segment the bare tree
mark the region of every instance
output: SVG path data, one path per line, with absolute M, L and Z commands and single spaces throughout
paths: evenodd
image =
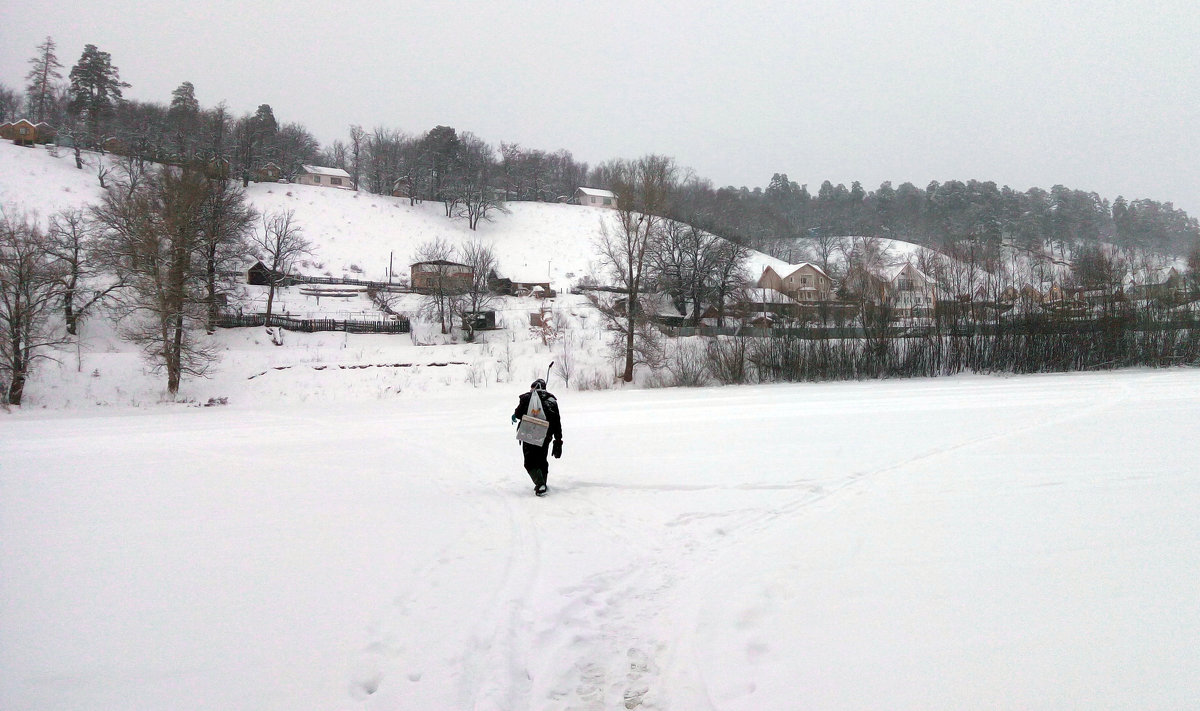
M 490 213 L 496 210 L 504 210 L 502 199 L 498 199 L 493 189 L 494 149 L 484 141 L 469 132 L 460 137 L 458 168 L 454 189 L 457 193 L 459 202 L 457 216 L 467 218 L 470 229 L 475 230 L 480 221 L 490 221 Z
M 744 291 L 751 284 L 751 278 L 746 266 L 750 251 L 745 245 L 727 240 L 720 240 L 715 247 L 715 253 L 712 258 L 712 270 L 709 276 L 710 284 L 709 289 L 710 297 L 717 311 L 717 327 L 724 326 L 726 304 L 736 295 Z M 695 322 L 699 323 L 699 313 Z
M 62 343 L 64 339 L 51 325 L 50 317 L 61 294 L 61 266 L 47 250 L 44 237 L 38 228 L 24 220 L 0 215 L 0 373 L 7 375 L 8 383 L 4 395 L 4 403 L 21 406 L 26 381 L 36 360 L 49 356 L 44 351 L 51 346 Z
M 89 315 L 93 307 L 121 287 L 122 281 L 109 277 L 105 283 L 100 283 L 105 277 L 105 266 L 96 249 L 96 229 L 82 210 L 64 210 L 51 217 L 46 249 L 61 265 L 63 315 L 66 331 L 70 335 L 77 335 L 78 324 Z
M 257 214 L 247 203 L 244 190 L 233 181 L 220 179 L 209 179 L 203 207 L 203 251 L 208 330 L 211 334 L 215 326 L 221 300 L 225 297 L 230 286 L 221 275 L 233 272 L 232 267 L 245 257 L 249 250 L 247 241 Z
M 597 244 L 604 265 L 616 280 L 616 285 L 627 293 L 626 307 L 623 314 L 607 313 L 610 326 L 622 335 L 624 368 L 621 377 L 626 382 L 632 381 L 638 350 L 636 346 L 640 324 L 646 321 L 639 304 L 648 254 L 662 227 L 669 205 L 669 199 L 676 171 L 672 159 L 660 156 L 650 155 L 632 162 L 622 163 L 613 168 L 616 174 L 612 184 L 618 200 L 618 207 L 615 211 L 615 227 L 602 221 L 600 238 Z
M 264 213 L 261 218 L 259 229 L 253 232 L 250 239 L 250 247 L 268 269 L 270 274 L 266 312 L 268 327 L 272 311 L 274 298 L 277 286 L 290 272 L 299 258 L 310 253 L 311 243 L 304 237 L 292 209 L 282 212 Z
M 553 370 L 563 381 L 565 386 L 569 389 L 571 380 L 577 370 L 577 361 L 575 353 L 575 340 L 570 333 L 566 333 L 558 342 L 553 363 Z M 561 330 L 566 331 L 565 324 Z
M 463 245 L 461 249 L 463 263 L 470 267 L 472 272 L 471 281 L 469 286 L 458 303 L 462 312 L 466 341 L 474 341 L 474 320 L 473 315 L 486 310 L 494 303 L 496 297 L 492 294 L 489 283 L 494 274 L 497 262 L 493 251 L 490 246 L 479 240 L 472 240 Z
M 126 285 L 115 300 L 115 313 L 122 325 L 122 337 L 142 347 L 144 355 L 156 370 L 166 370 L 168 392 L 174 397 L 184 375 L 203 376 L 216 358 L 215 351 L 195 337 L 196 328 L 204 322 L 206 307 L 203 285 L 203 207 L 207 183 L 198 171 L 163 168 L 131 194 L 114 186 L 92 210 L 92 218 L 101 230 L 99 243 L 106 260 Z
M 438 319 L 442 334 L 449 333 L 451 320 L 454 314 L 461 312 L 460 302 L 464 291 L 462 282 L 453 275 L 462 268 L 454 260 L 456 256 L 453 246 L 440 238 L 420 244 L 415 254 L 416 261 L 423 264 L 425 279 L 421 289 L 424 294 L 422 305 L 422 311 Z
M 349 158 L 350 162 L 348 168 L 355 190 L 359 190 L 359 183 L 361 175 L 361 161 L 365 146 L 366 133 L 360 125 L 355 124 L 350 126 L 349 133 L 350 137 L 349 152 Z
M 650 252 L 650 274 L 659 287 L 690 308 L 685 308 L 693 325 L 698 325 L 707 304 L 715 305 L 721 318 L 725 299 L 743 285 L 747 278 L 743 271 L 749 249 L 725 240 L 694 226 L 674 221 L 666 221 Z
M 844 237 L 833 234 L 830 230 L 820 228 L 810 231 L 810 246 L 818 264 L 824 272 L 829 273 L 836 254 L 846 251 Z

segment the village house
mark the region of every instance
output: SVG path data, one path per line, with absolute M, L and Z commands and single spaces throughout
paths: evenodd
M 255 170 L 254 182 L 277 182 L 282 176 L 282 169 L 273 162 L 269 162 Z
M 816 265 L 807 262 L 799 265 L 786 267 L 778 270 L 767 265 L 756 284 L 758 288 L 772 289 L 788 296 L 797 302 L 814 301 L 828 301 L 832 295 L 832 281 L 824 271 Z
M 391 194 L 395 197 L 402 198 L 411 198 L 413 195 L 413 184 L 411 178 L 405 176 L 394 181 Z
M 20 119 L 15 122 L 0 124 L 0 138 L 13 141 L 16 145 L 25 146 L 48 143 L 54 138 L 55 131 L 49 124 L 42 122 L 35 124 L 26 119 Z
M 1176 299 L 1184 297 L 1189 291 L 1189 284 L 1187 278 L 1176 267 L 1172 266 L 1165 270 L 1161 270 L 1147 275 L 1145 283 L 1138 285 L 1131 284 L 1128 288 L 1129 293 L 1135 298 L 1150 299 Z
M 304 164 L 298 171 L 294 182 L 303 185 L 310 185 L 351 190 L 355 189 L 349 174 L 345 170 L 334 168 L 310 165 Z
M 440 288 L 450 291 L 466 291 L 471 287 L 474 272 L 471 266 L 441 259 L 410 264 L 410 283 L 413 290 L 420 292 L 428 292 Z
M 935 286 L 932 280 L 910 263 L 892 267 L 887 274 L 889 295 L 894 312 L 900 317 L 919 317 L 932 315 L 936 304 Z
M 798 317 L 800 312 L 800 303 L 781 291 L 767 287 L 746 289 L 744 301 L 740 304 L 740 310 L 751 320 L 763 315 L 769 315 L 772 322 L 784 319 L 790 319 Z
M 605 207 L 615 209 L 618 207 L 617 196 L 611 191 L 599 189 L 583 187 L 578 187 L 574 196 L 574 200 L 578 205 L 586 206 Z

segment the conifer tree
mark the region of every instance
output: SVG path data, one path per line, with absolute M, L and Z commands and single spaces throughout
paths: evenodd
M 91 140 L 97 142 L 100 132 L 101 122 L 112 114 L 117 102 L 123 101 L 122 90 L 130 85 L 120 80 L 118 68 L 112 64 L 110 54 L 99 50 L 95 45 L 87 44 L 79 60 L 69 73 L 70 87 L 70 97 L 69 110 L 76 116 L 84 120 Z
M 59 69 L 63 68 L 55 53 L 56 45 L 53 39 L 48 36 L 37 48 L 37 54 L 29 60 L 31 68 L 26 77 L 28 83 L 26 87 L 27 101 L 33 122 L 41 122 L 47 120 L 54 100 L 55 90 L 55 80 L 62 80 L 62 75 Z

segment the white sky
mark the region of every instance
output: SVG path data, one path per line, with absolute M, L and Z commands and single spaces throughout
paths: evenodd
M 646 2 L 481 2 L 469 0 L 428 3 L 167 1 L 151 3 L 109 2 L 6 3 L 0 28 L 0 82 L 21 87 L 33 49 L 45 35 L 53 36 L 68 70 L 88 42 L 110 52 L 133 98 L 165 102 L 181 81 L 191 81 L 206 107 L 225 99 L 237 114 L 269 102 L 280 121 L 301 121 L 324 143 L 344 137 L 348 124 L 383 125 L 418 134 L 440 123 L 475 132 L 495 144 L 503 140 L 546 149 L 566 148 L 589 163 L 653 152 L 667 154 L 719 185 L 765 186 L 775 171 L 814 189 L 825 179 L 875 188 L 881 181 L 992 180 L 1021 189 L 1058 183 L 1112 197 L 1151 197 L 1200 214 L 1200 9 L 1195 0 L 983 3 L 946 0 L 724 3 Z

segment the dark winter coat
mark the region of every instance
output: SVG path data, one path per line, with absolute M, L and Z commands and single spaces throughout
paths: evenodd
M 557 401 L 553 394 L 546 391 L 538 391 L 541 397 L 543 408 L 549 427 L 546 439 L 543 443 L 542 447 L 548 446 L 551 440 L 562 441 L 562 435 L 561 420 Z M 514 419 L 519 421 L 522 416 L 527 414 L 532 391 L 528 391 L 520 395 L 518 404 L 514 412 Z

